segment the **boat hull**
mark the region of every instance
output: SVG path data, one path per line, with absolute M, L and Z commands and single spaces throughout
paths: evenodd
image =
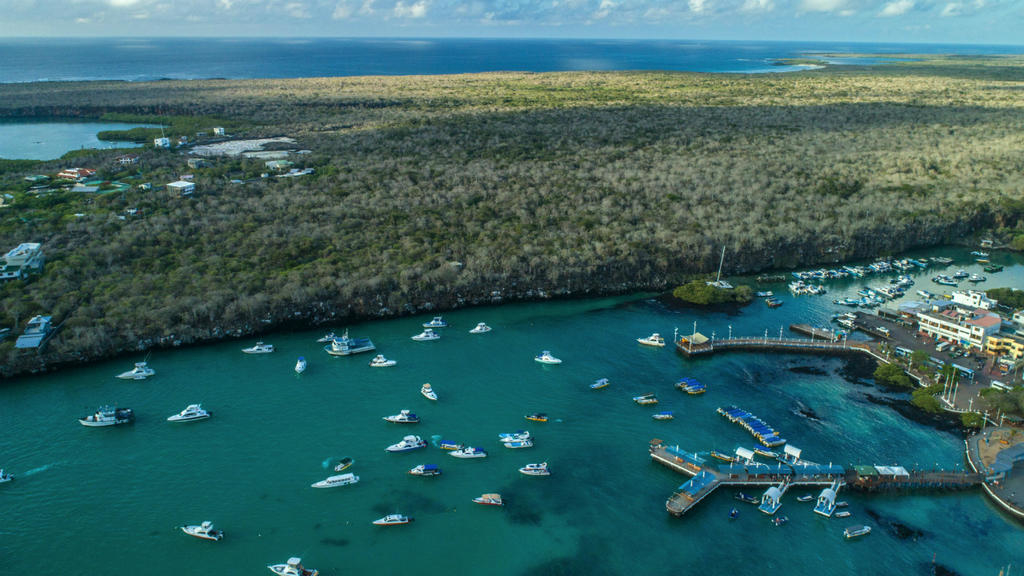
M 193 537 L 205 540 L 217 541 L 222 539 L 224 535 L 223 531 L 219 530 L 212 530 L 209 532 L 202 532 L 200 526 L 185 526 L 181 528 L 183 532 Z

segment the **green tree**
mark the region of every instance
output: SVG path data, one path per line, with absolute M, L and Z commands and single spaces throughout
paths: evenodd
M 916 350 L 912 353 L 910 362 L 912 367 L 916 369 L 922 369 L 926 366 L 930 356 L 927 351 L 923 350 Z
M 964 427 L 971 428 L 980 429 L 984 427 L 985 423 L 983 416 L 980 414 L 972 412 L 966 412 L 961 415 L 961 420 Z
M 905 388 L 910 388 L 913 383 L 912 379 L 907 375 L 898 364 L 880 364 L 873 374 L 876 381 L 884 385 Z
M 938 413 L 942 410 L 941 405 L 938 399 L 926 389 L 921 389 L 913 392 L 911 402 L 914 405 L 929 413 Z

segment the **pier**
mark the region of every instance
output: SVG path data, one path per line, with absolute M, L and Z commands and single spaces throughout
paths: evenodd
M 864 342 L 851 342 L 845 339 L 838 341 L 821 339 L 769 337 L 758 338 L 742 337 L 715 340 L 709 339 L 698 333 L 690 337 L 680 336 L 675 345 L 677 352 L 687 357 L 709 355 L 716 352 L 734 350 L 757 351 L 773 351 L 803 353 L 872 353 L 870 346 Z

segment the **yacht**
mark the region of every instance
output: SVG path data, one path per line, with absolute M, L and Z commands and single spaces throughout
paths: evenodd
M 110 426 L 129 423 L 134 420 L 134 416 L 133 411 L 129 408 L 117 408 L 109 406 L 104 406 L 99 408 L 95 414 L 78 419 L 82 425 L 90 427 L 97 427 Z
M 192 404 L 179 413 L 166 418 L 168 422 L 185 422 L 199 420 L 209 418 L 211 414 L 204 409 L 202 409 L 200 404 Z
M 484 494 L 479 497 L 473 499 L 473 502 L 476 503 L 486 505 L 503 506 L 503 502 L 500 494 L 494 493 L 487 493 L 489 494 Z
M 421 388 L 420 393 L 426 398 L 433 401 L 437 401 L 438 397 L 435 391 L 434 391 L 429 383 L 425 383 Z
M 498 435 L 499 441 L 504 442 L 518 441 L 530 439 L 531 436 L 529 432 L 524 430 L 519 430 L 512 433 L 501 433 Z
M 487 453 L 482 448 L 476 447 L 466 447 L 449 452 L 452 457 L 464 459 L 477 458 L 483 458 L 487 456 Z
M 336 337 L 334 332 L 333 331 L 316 340 L 319 343 L 327 343 L 333 341 Z
M 647 337 L 637 338 L 637 342 L 643 345 L 657 347 L 665 347 L 665 341 L 663 337 L 658 333 L 654 333 Z
M 259 340 L 254 346 L 247 348 L 242 349 L 243 352 L 249 354 L 263 354 L 270 353 L 274 351 L 274 346 L 271 344 L 266 344 Z
M 431 321 L 421 324 L 425 328 L 441 328 L 448 327 L 447 321 L 446 323 L 441 316 L 436 316 Z
M 369 338 L 350 338 L 347 329 L 342 337 L 333 339 L 324 349 L 328 354 L 335 356 L 344 356 L 376 350 L 375 346 Z
M 493 329 L 486 324 L 480 321 L 473 329 L 469 330 L 469 333 L 474 334 L 480 334 L 487 333 Z
M 524 418 L 530 421 L 541 422 L 548 422 L 548 416 L 544 413 L 532 413 L 524 416 Z
M 147 366 L 147 362 L 137 362 L 132 370 L 124 372 L 118 375 L 116 378 L 130 380 L 142 380 L 154 375 L 155 375 L 155 370 Z
M 562 361 L 551 354 L 550 351 L 544 350 L 541 354 L 535 357 L 535 361 L 545 364 L 560 364 Z
M 664 412 L 659 412 L 652 415 L 652 418 L 656 420 L 673 420 L 674 416 L 672 411 L 662 411 Z
M 300 356 L 297 360 L 296 364 L 294 368 L 296 373 L 301 374 L 305 371 L 307 367 L 307 363 L 304 357 Z
M 519 469 L 519 472 L 525 475 L 534 476 L 546 476 L 550 475 L 547 463 L 543 462 L 544 463 L 530 463 Z
M 601 389 L 610 385 L 610 382 L 608 378 L 600 378 L 590 385 L 589 386 L 593 390 Z
M 528 448 L 533 446 L 533 441 L 527 437 L 526 439 L 516 440 L 510 440 L 504 441 L 504 446 L 511 449 Z
M 386 451 L 391 452 L 400 452 L 413 450 L 423 448 L 427 446 L 427 442 L 423 440 L 418 436 L 412 435 L 407 435 L 401 441 L 386 448 Z
M 348 468 L 354 463 L 354 459 L 350 457 L 345 457 L 340 460 L 340 462 L 334 467 L 334 471 L 339 472 L 343 471 Z
M 212 522 L 208 521 L 204 521 L 199 525 L 189 525 L 181 527 L 182 531 L 191 536 L 202 539 L 215 541 L 220 540 L 224 537 L 223 531 L 214 529 Z
M 369 366 L 374 367 L 388 367 L 395 366 L 398 362 L 394 360 L 390 360 L 386 358 L 382 355 L 378 354 L 370 361 Z
M 12 476 L 8 473 L 4 472 L 4 470 L 0 468 L 0 483 L 5 483 L 10 481 L 13 480 L 13 476 Z
M 386 526 L 407 524 L 413 521 L 415 519 L 399 514 L 391 514 L 376 520 L 372 522 L 375 525 L 382 526 Z
M 281 576 L 318 576 L 319 570 L 303 568 L 300 557 L 293 557 L 288 559 L 286 564 L 267 565 L 268 569 Z
M 312 484 L 311 487 L 316 488 L 330 488 L 343 486 L 357 483 L 359 481 L 359 477 L 351 473 L 331 476 L 321 481 Z
M 437 465 L 429 464 L 421 464 L 409 470 L 409 475 L 422 476 L 437 476 L 441 474 L 441 469 Z
M 436 333 L 430 328 L 426 328 L 424 331 L 417 335 L 411 337 L 412 340 L 417 341 L 431 341 L 435 340 L 440 339 L 440 335 Z
M 844 535 L 846 539 L 851 539 L 871 533 L 871 527 L 864 525 L 856 525 L 848 527 L 844 530 Z
M 383 417 L 383 420 L 394 423 L 418 423 L 420 420 L 418 416 L 408 410 L 402 409 L 399 414 Z

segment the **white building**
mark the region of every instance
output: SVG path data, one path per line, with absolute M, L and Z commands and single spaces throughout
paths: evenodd
M 191 195 L 195 190 L 195 185 L 193 182 L 182 180 L 177 181 L 166 184 L 167 189 L 173 192 L 178 192 L 181 196 Z
M 1024 327 L 1024 310 L 1021 310 L 1014 312 L 1012 316 L 1012 320 L 1015 325 L 1019 327 Z
M 919 330 L 936 339 L 951 342 L 960 346 L 984 349 L 986 338 L 999 332 L 1001 325 L 1001 320 L 999 316 L 985 310 L 946 309 L 940 312 L 936 311 L 918 313 Z
M 998 302 L 988 298 L 985 292 L 973 290 L 958 290 L 952 292 L 952 301 L 956 304 L 972 308 L 980 308 L 986 310 L 992 310 Z
M 23 243 L 8 252 L 0 262 L 0 280 L 7 280 L 26 277 L 29 273 L 42 271 L 44 263 L 44 256 L 39 243 Z
M 213 130 L 213 134 L 216 136 L 225 136 L 225 129 L 222 127 L 214 127 Z
M 154 139 L 154 146 L 158 148 L 170 148 L 171 144 L 170 139 L 166 137 L 162 137 Z

